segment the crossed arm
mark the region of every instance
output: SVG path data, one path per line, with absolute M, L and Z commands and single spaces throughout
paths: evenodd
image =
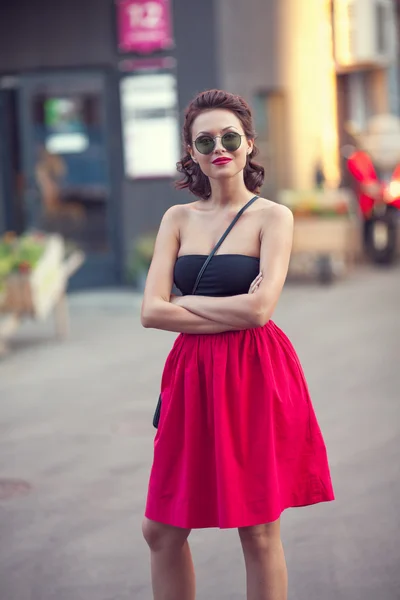
M 273 205 L 264 211 L 264 221 L 261 232 L 260 270 L 261 276 L 251 289 L 249 294 L 221 298 L 197 296 L 170 297 L 173 275 L 173 269 L 179 246 L 179 219 L 182 215 L 183 207 L 173 207 L 167 211 L 161 224 L 149 273 L 142 308 L 142 325 L 146 327 L 186 333 L 216 333 L 234 330 L 240 330 L 263 326 L 271 317 L 286 279 L 291 250 L 293 230 L 293 215 L 285 206 Z

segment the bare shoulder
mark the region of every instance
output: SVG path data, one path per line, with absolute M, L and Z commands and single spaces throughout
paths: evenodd
M 177 204 L 179 205 L 174 205 L 168 208 L 164 214 L 162 220 L 168 222 L 180 220 L 185 217 L 188 211 L 188 205 L 184 204 Z
M 260 215 L 263 229 L 277 228 L 291 230 L 293 227 L 293 215 L 290 209 L 284 205 L 279 204 L 270 200 L 260 198 Z
M 164 214 L 161 223 L 161 227 L 173 230 L 177 233 L 181 231 L 182 227 L 188 216 L 190 208 L 190 204 L 177 204 L 179 205 L 174 205 L 168 208 Z

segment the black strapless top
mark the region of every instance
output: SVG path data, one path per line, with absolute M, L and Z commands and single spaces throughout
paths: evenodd
M 203 275 L 196 293 L 197 295 L 221 297 L 247 294 L 252 281 L 257 277 L 260 267 L 259 258 L 238 254 L 217 254 L 212 258 Z M 174 283 L 183 295 L 191 295 L 198 275 L 208 255 L 185 255 L 177 258 L 174 270 Z

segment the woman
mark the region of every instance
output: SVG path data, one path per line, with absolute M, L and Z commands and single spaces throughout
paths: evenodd
M 198 198 L 195 202 L 170 208 L 162 219 L 146 286 L 142 309 L 142 326 L 180 333 L 166 362 L 161 386 L 162 404 L 160 421 L 154 447 L 154 461 L 150 480 L 143 532 L 151 550 L 152 581 L 155 600 L 192 600 L 195 596 L 194 572 L 187 538 L 192 528 L 238 528 L 246 565 L 248 600 L 284 600 L 287 596 L 287 575 L 280 535 L 280 515 L 285 508 L 327 501 L 334 499 L 324 442 L 312 407 L 302 369 L 291 343 L 271 319 L 286 277 L 291 250 L 293 223 L 292 215 L 288 208 L 258 197 L 240 218 L 206 268 L 196 294 L 191 293 L 196 278 L 209 253 L 238 211 L 252 199 L 263 183 L 264 170 L 253 161 L 256 151 L 252 115 L 243 99 L 222 91 L 213 90 L 199 94 L 187 108 L 184 127 L 185 155 L 177 168 L 184 176 L 177 184 L 180 189 L 187 188 Z M 173 280 L 184 295 L 170 296 Z

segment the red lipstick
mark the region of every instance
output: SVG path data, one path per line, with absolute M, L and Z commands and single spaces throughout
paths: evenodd
M 217 165 L 222 165 L 230 163 L 232 160 L 231 158 L 225 157 L 219 157 L 214 160 L 212 164 Z

